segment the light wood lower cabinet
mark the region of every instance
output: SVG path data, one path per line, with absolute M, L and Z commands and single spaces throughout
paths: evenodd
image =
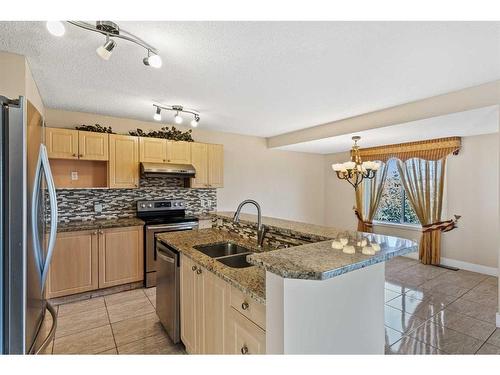
M 265 331 L 234 309 L 230 307 L 227 322 L 226 354 L 265 354 Z
M 83 231 L 77 232 L 58 233 L 47 281 L 47 298 L 53 298 L 93 290 L 98 288 L 98 236 L 97 231 Z
M 189 354 L 260 354 L 265 353 L 265 331 L 231 306 L 231 298 L 234 288 L 225 281 L 182 254 L 181 255 L 180 270 L 181 338 Z M 266 308 L 254 301 L 254 308 L 260 310 Z
M 143 280 L 144 270 L 143 235 L 143 226 L 133 227 L 107 229 L 100 232 L 99 239 L 99 287 L 104 288 L 133 282 Z
M 141 280 L 143 279 L 143 226 L 118 228 L 98 230 L 58 233 L 51 265 L 49 270 L 46 293 L 46 298 L 54 298 Z

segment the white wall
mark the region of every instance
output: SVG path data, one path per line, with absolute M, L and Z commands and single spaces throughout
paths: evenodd
M 311 154 L 283 151 L 268 149 L 264 138 L 209 131 L 202 129 L 204 124 L 200 123 L 200 128 L 193 130 L 193 138 L 197 141 L 224 144 L 224 188 L 218 189 L 218 209 L 234 211 L 239 202 L 247 198 L 255 199 L 262 205 L 263 215 L 319 224 L 323 224 L 325 189 L 323 156 Z M 140 127 L 144 130 L 159 128 L 160 124 L 153 122 L 143 122 L 135 120 L 78 112 L 64 111 L 46 108 L 46 121 L 48 126 L 72 128 L 81 124 L 99 124 L 112 127 L 115 132 L 127 134 L 129 130 Z M 253 213 L 254 207 L 247 207 L 244 211 Z
M 498 154 L 499 149 L 498 140 L 498 133 L 462 138 L 462 147 L 458 156 L 449 156 L 447 161 L 445 203 L 446 209 L 445 216 L 450 217 L 454 214 L 462 215 L 458 228 L 450 232 L 443 234 L 442 247 L 442 257 L 458 261 L 494 268 L 498 266 L 499 230 L 498 207 L 498 171 L 499 167 Z M 325 160 L 326 184 L 326 196 L 325 201 L 327 209 L 325 220 L 326 225 L 356 229 L 356 221 L 352 208 L 354 204 L 354 190 L 346 182 L 338 180 L 329 166 L 333 163 L 348 160 L 348 153 L 327 155 Z M 381 226 L 375 226 L 375 232 L 398 236 L 417 240 L 420 236 L 419 231 Z
M 43 116 L 44 114 L 44 105 L 35 82 L 32 76 L 31 71 L 25 57 L 21 55 L 4 52 L 0 52 L 0 94 L 9 98 L 14 99 L 22 95 L 26 97 Z

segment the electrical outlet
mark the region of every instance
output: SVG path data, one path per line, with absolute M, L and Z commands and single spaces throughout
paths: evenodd
M 71 174 L 71 180 L 74 181 L 78 180 L 79 176 L 78 178 L 78 171 L 72 171 Z
M 101 213 L 103 209 L 103 208 L 102 204 L 98 203 L 97 203 L 95 204 L 94 205 L 94 211 L 97 213 Z

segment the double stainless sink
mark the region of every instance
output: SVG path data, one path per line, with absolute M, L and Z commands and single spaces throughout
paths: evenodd
M 222 243 L 207 244 L 192 246 L 197 250 L 210 257 L 215 259 L 225 265 L 232 268 L 245 268 L 253 265 L 246 261 L 246 256 L 254 252 L 233 242 L 220 242 Z

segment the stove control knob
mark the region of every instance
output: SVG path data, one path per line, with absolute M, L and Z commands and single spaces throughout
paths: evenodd
M 142 203 L 140 206 L 141 208 L 145 208 L 146 206 L 146 204 Z
M 183 206 L 183 202 L 179 202 L 179 206 Z
M 174 202 L 173 205 L 175 208 L 177 206 L 177 202 Z
M 149 208 L 152 208 L 153 207 L 152 203 L 151 203 L 147 204 L 148 209 Z

